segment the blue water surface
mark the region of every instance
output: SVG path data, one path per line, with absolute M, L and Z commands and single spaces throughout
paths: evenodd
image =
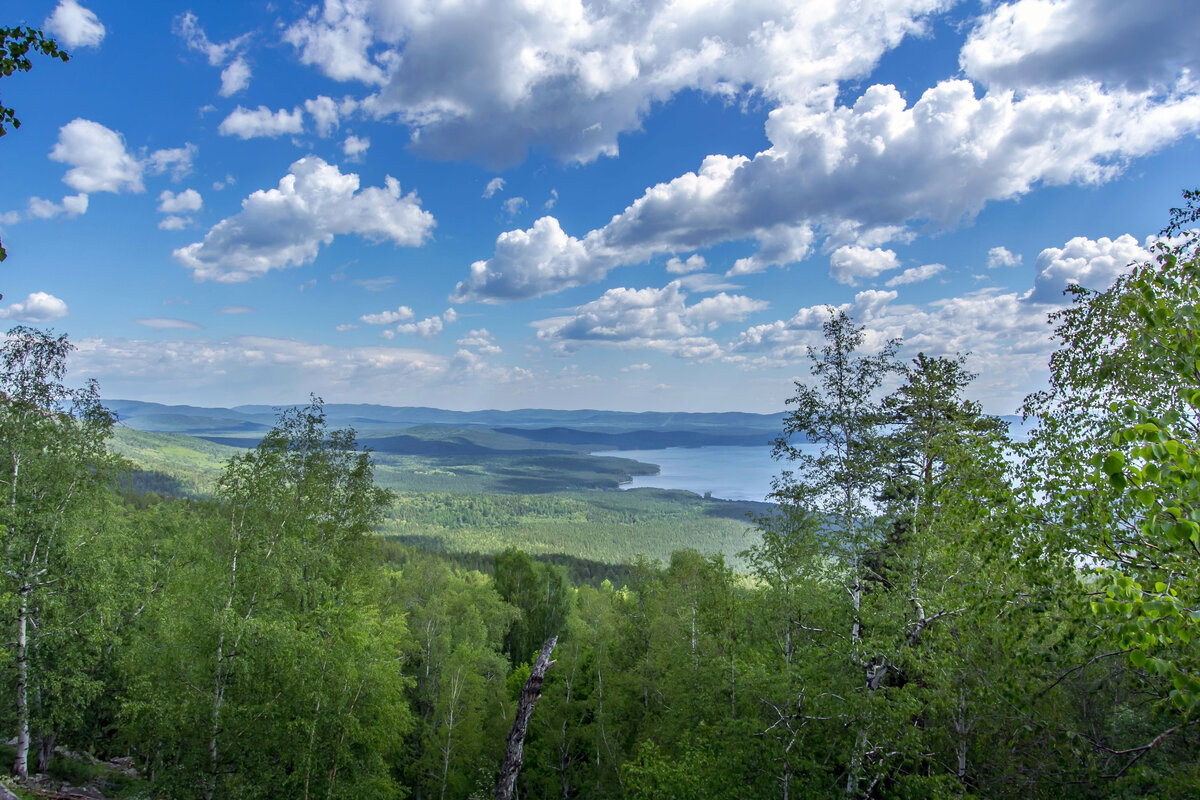
M 660 465 L 660 474 L 651 476 L 634 476 L 633 482 L 623 485 L 625 489 L 647 487 L 688 490 L 700 494 L 711 492 L 713 497 L 732 500 L 764 501 L 771 488 L 771 481 L 787 464 L 773 461 L 770 447 L 707 446 L 695 448 L 672 448 L 649 450 L 598 452 L 593 455 L 611 455 Z

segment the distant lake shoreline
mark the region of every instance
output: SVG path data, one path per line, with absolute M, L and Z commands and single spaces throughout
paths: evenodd
M 634 476 L 631 482 L 622 485 L 621 489 L 644 488 L 680 489 L 702 494 L 710 492 L 714 498 L 763 502 L 771 489 L 771 482 L 787 465 L 771 458 L 771 448 L 760 446 L 705 446 L 692 448 L 671 448 L 647 450 L 596 451 L 591 455 L 620 457 L 655 464 L 661 468 L 658 475 Z

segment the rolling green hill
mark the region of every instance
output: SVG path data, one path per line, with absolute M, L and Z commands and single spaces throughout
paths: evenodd
M 213 443 L 192 436 L 141 431 L 117 425 L 109 442 L 110 449 L 133 463 L 136 468 L 147 473 L 158 473 L 169 478 L 177 484 L 179 492 L 165 492 L 190 495 L 203 495 L 211 493 L 222 470 L 230 457 L 242 452 L 241 448 Z

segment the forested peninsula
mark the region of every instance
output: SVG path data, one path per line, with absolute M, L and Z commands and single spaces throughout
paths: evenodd
M 27 327 L 12 328 L 0 349 L 0 480 L 5 636 L 0 658 L 2 757 L 17 796 L 140 798 L 484 798 L 496 792 L 508 734 L 535 657 L 552 636 L 558 640 L 528 727 L 515 795 L 524 798 L 1180 798 L 1200 795 L 1200 451 L 1200 271 L 1195 228 L 1200 194 L 1189 191 L 1158 239 L 1156 260 L 1134 266 L 1106 292 L 1072 288 L 1070 304 L 1049 319 L 1057 345 L 1046 390 L 1026 398 L 1027 441 L 967 398 L 973 376 L 969 356 L 897 358 L 902 342 L 867 342 L 855 320 L 831 306 L 805 379 L 797 382 L 773 446 L 781 469 L 768 505 L 739 524 L 747 534 L 736 564 L 714 549 L 679 549 L 664 559 L 633 556 L 606 569 L 510 547 L 471 558 L 387 533 L 411 509 L 471 508 L 470 496 L 394 492 L 377 480 L 375 457 L 351 429 L 332 429 L 321 400 L 283 410 L 250 448 L 213 451 L 222 461 L 209 482 L 152 484 L 111 446 L 117 419 L 92 382 L 75 389 L 66 383 L 67 336 Z M 489 514 L 554 514 L 586 524 L 590 500 L 519 493 L 486 506 Z

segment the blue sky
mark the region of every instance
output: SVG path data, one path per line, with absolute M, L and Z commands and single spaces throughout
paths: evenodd
M 867 330 L 870 344 L 903 336 L 907 353 L 970 353 L 975 395 L 993 413 L 1009 413 L 1046 379 L 1047 319 L 1071 281 L 1103 289 L 1151 243 L 1183 189 L 1200 185 L 1200 5 L 1191 0 L 1017 0 L 1008 3 L 918 0 L 587 3 L 568 0 L 347 0 L 214 3 L 18 0 L 6 3 L 0 24 L 42 26 L 71 52 L 69 64 L 39 59 L 31 72 L 0 80 L 0 101 L 15 108 L 23 126 L 0 139 L 0 233 L 10 256 L 0 268 L 0 319 L 66 330 L 77 345 L 71 373 L 98 378 L 104 396 L 204 405 L 298 402 L 314 391 L 328 400 L 471 409 L 532 407 L 767 412 L 782 409 L 830 306 L 845 307 Z

